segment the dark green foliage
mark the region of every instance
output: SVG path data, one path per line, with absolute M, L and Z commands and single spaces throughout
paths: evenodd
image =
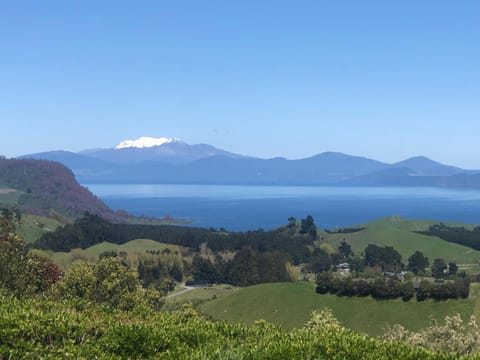
M 422 280 L 420 283 L 418 288 L 416 292 L 416 297 L 417 301 L 423 301 L 428 298 L 432 294 L 434 287 L 434 285 L 430 282 L 426 280 Z
M 90 264 L 85 263 L 76 265 L 68 271 L 65 277 L 55 285 L 54 292 L 55 298 L 60 299 L 68 299 L 88 301 L 98 304 L 106 305 L 115 308 L 130 310 L 141 304 L 147 304 L 150 297 L 155 302 L 155 297 L 160 298 L 160 294 L 153 291 L 142 290 L 140 281 L 137 273 L 122 263 L 120 259 L 111 257 L 100 259 L 98 262 Z
M 371 293 L 372 297 L 379 300 L 390 299 L 394 299 L 402 297 L 401 284 L 400 280 L 393 278 L 386 279 L 384 278 L 376 278 L 371 285 Z
M 301 226 L 300 233 L 303 234 L 307 234 L 312 235 L 314 232 L 316 238 L 316 226 L 315 226 L 313 217 L 310 215 L 309 214 L 306 218 L 301 220 Z
M 418 251 L 415 251 L 415 253 L 411 255 L 408 259 L 408 263 L 407 268 L 408 270 L 413 272 L 415 275 L 422 274 L 424 273 L 426 268 L 429 266 L 429 262 L 428 258 L 424 256 L 422 252 Z
M 434 225 L 430 226 L 428 231 L 419 231 L 419 233 L 431 236 L 435 236 L 440 238 L 449 242 L 460 244 L 474 249 L 476 250 L 480 250 L 480 227 L 475 227 L 472 231 L 468 230 L 463 227 L 451 227 L 441 223 Z
M 139 256 L 137 266 L 139 277 L 144 287 L 154 287 L 162 291 L 172 291 L 176 282 L 181 282 L 183 279 L 183 262 L 181 254 L 166 249 L 162 251 L 150 251 L 143 255 Z
M 86 248 L 105 241 L 117 244 L 122 244 L 135 239 L 144 238 L 165 243 L 179 245 L 198 250 L 204 242 L 213 252 L 228 251 L 237 251 L 244 247 L 248 247 L 259 252 L 270 252 L 277 251 L 289 254 L 291 260 L 295 265 L 306 261 L 310 255 L 308 247 L 313 245 L 313 240 L 309 237 L 293 235 L 287 227 L 269 231 L 250 231 L 242 233 L 227 233 L 212 231 L 207 229 L 164 225 L 151 225 L 113 224 L 96 215 L 87 214 L 72 225 L 66 225 L 44 235 L 35 243 L 34 247 L 46 250 L 61 251 L 69 251 L 74 248 Z
M 26 254 L 23 239 L 16 235 L 16 228 L 15 219 L 20 218 L 13 212 L 7 211 L 3 211 L 0 217 L 0 289 L 7 293 L 19 296 L 24 296 L 45 291 L 49 289 L 60 277 L 61 272 L 57 265 L 48 259 L 35 255 L 31 256 Z
M 195 280 L 206 281 L 212 283 L 220 282 L 231 284 L 237 286 L 247 286 L 262 283 L 291 281 L 287 268 L 288 257 L 285 254 L 277 252 L 257 252 L 250 248 L 246 247 L 238 251 L 231 260 L 222 260 L 219 256 L 213 264 L 210 259 L 195 255 L 192 261 L 192 270 Z
M 440 258 L 436 258 L 433 262 L 431 269 L 432 273 L 432 276 L 436 278 L 444 278 L 448 267 L 447 264 L 444 259 Z
M 366 229 L 365 227 L 344 227 L 346 228 L 342 228 L 334 230 L 325 229 L 325 233 L 326 232 L 330 234 L 343 234 L 354 233 L 362 231 Z
M 371 281 L 363 279 L 354 279 L 350 277 L 341 277 L 329 272 L 324 272 L 317 275 L 317 281 L 316 292 L 320 294 L 324 294 L 328 293 L 340 296 L 357 296 L 362 297 L 367 296 L 371 296 L 375 299 L 380 300 L 401 298 L 405 301 L 409 301 L 416 295 L 417 301 L 422 301 L 428 298 L 436 300 L 442 300 L 463 298 L 467 298 L 469 294 L 470 283 L 468 279 L 458 279 L 454 282 L 447 282 L 440 284 L 433 284 L 426 280 L 421 281 L 416 293 L 412 281 L 402 281 L 396 278 L 390 278 L 378 277 Z
M 330 292 L 331 287 L 331 283 L 332 277 L 330 273 L 324 272 L 320 272 L 322 273 L 317 274 L 316 287 L 316 292 L 320 294 L 326 294 Z
M 366 280 L 360 279 L 355 281 L 355 295 L 359 297 L 365 297 L 370 295 L 372 291 L 371 288 L 370 282 Z
M 381 247 L 373 244 L 369 244 L 366 248 L 364 252 L 364 257 L 366 265 L 374 267 L 381 267 L 382 271 L 394 271 L 392 272 L 400 271 L 403 267 L 401 254 L 392 247 L 390 246 Z
M 297 222 L 296 218 L 292 216 L 288 218 L 288 228 L 294 230 L 296 229 Z
M 108 250 L 99 254 L 99 258 L 102 259 L 100 258 L 114 257 L 118 257 L 118 255 L 116 251 L 114 250 Z
M 342 242 L 338 248 L 338 251 L 345 259 L 348 258 L 353 255 L 350 244 L 349 245 L 346 241 L 342 241 Z
M 402 283 L 400 287 L 400 293 L 403 301 L 410 301 L 413 297 L 415 294 L 415 290 L 413 285 L 412 282 L 408 281 L 406 281 Z
M 217 269 L 215 265 L 207 258 L 202 257 L 198 254 L 195 254 L 192 260 L 192 274 L 195 279 L 200 281 L 205 280 L 212 283 L 216 283 L 220 281 L 220 277 L 219 270 L 221 271 L 221 269 Z
M 284 359 L 299 360 L 307 359 L 330 360 L 350 359 L 355 360 L 388 360 L 392 359 L 413 360 L 457 360 L 478 359 L 478 356 L 463 357 L 453 353 L 433 352 L 417 347 L 412 347 L 400 342 L 380 341 L 344 328 L 337 321 L 322 314 L 314 314 L 305 328 L 288 331 L 276 326 L 262 322 L 255 326 L 250 326 L 203 320 L 187 309 L 181 312 L 171 313 L 147 311 L 137 312 L 113 312 L 91 305 L 84 310 L 78 310 L 66 303 L 27 300 L 21 301 L 10 298 L 0 298 L 0 359 L 170 359 L 241 359 L 264 360 Z
M 456 275 L 458 271 L 458 267 L 456 263 L 454 262 L 449 262 L 448 265 L 448 275 L 450 276 L 454 276 Z
M 364 271 L 365 267 L 365 260 L 358 256 L 354 256 L 349 259 L 348 259 L 350 266 L 351 271 L 356 273 L 360 273 Z
M 332 266 L 332 260 L 330 256 L 324 250 L 316 248 L 313 254 L 313 255 L 309 261 L 308 266 L 307 268 L 314 273 L 318 273 L 330 270 Z

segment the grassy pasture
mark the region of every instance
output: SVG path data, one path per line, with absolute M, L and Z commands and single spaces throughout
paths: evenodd
M 390 217 L 371 222 L 365 225 L 366 229 L 359 232 L 346 234 L 330 234 L 322 232 L 319 237 L 323 237 L 323 241 L 337 248 L 343 240 L 350 244 L 355 254 L 361 254 L 366 247 L 370 243 L 382 246 L 393 246 L 402 256 L 403 262 L 406 263 L 408 258 L 417 250 L 423 252 L 432 262 L 434 258 L 443 258 L 449 261 L 454 261 L 458 264 L 479 264 L 480 256 L 480 252 L 461 245 L 448 242 L 437 237 L 422 235 L 413 231 L 426 230 L 431 225 L 439 222 L 435 221 L 425 221 L 405 219 L 398 217 Z M 459 226 L 472 227 L 472 225 L 468 225 L 456 223 L 448 223 L 448 225 Z
M 303 282 L 288 283 L 263 284 L 245 288 L 211 301 L 202 304 L 200 308 L 204 313 L 216 319 L 251 324 L 256 320 L 262 319 L 289 328 L 299 328 L 308 320 L 313 310 L 327 307 L 331 309 L 342 324 L 347 327 L 373 336 L 377 336 L 383 333 L 386 327 L 396 324 L 401 324 L 413 331 L 429 325 L 431 317 L 441 321 L 447 315 L 460 313 L 465 320 L 473 313 L 480 313 L 480 304 L 476 306 L 478 290 L 472 291 L 471 299 L 440 302 L 429 301 L 419 302 L 414 301 L 406 302 L 399 300 L 378 301 L 371 298 L 350 298 L 316 294 L 313 283 Z
M 23 237 L 26 243 L 31 243 L 38 239 L 45 233 L 50 231 L 54 231 L 58 226 L 64 225 L 58 221 L 54 219 L 35 215 L 24 214 L 20 223 L 17 229 L 18 234 Z

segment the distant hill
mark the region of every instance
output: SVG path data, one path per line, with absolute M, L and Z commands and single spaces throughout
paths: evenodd
M 460 168 L 452 166 L 444 165 L 428 158 L 423 156 L 416 156 L 403 161 L 391 165 L 395 168 L 407 168 L 412 170 L 413 174 L 417 176 L 446 176 L 458 174 L 464 172 L 464 170 Z
M 208 144 L 198 144 L 192 145 L 179 141 L 173 141 L 156 146 L 139 148 L 135 147 L 118 148 L 110 149 L 99 149 L 82 152 L 90 158 L 97 159 L 116 164 L 132 164 L 136 163 L 157 161 L 177 165 L 190 163 L 202 159 L 219 156 L 235 159 L 243 158 L 243 156 L 225 151 Z
M 115 148 L 90 150 L 77 153 L 61 151 L 48 152 L 26 155 L 22 157 L 58 161 L 70 168 L 81 183 L 158 183 L 203 184 L 272 185 L 329 185 L 352 186 L 397 186 L 461 188 L 480 189 L 480 171 L 466 170 L 456 167 L 442 164 L 420 155 L 394 164 L 389 164 L 367 158 L 332 152 L 325 152 L 308 158 L 293 160 L 278 157 L 269 159 L 250 157 L 232 153 L 207 144 L 190 145 L 175 139 L 162 138 L 158 145 L 142 144 L 141 139 L 156 141 L 161 139 L 147 138 L 141 138 L 135 141 L 125 141 Z M 122 144 L 131 144 L 126 147 Z
M 87 211 L 101 216 L 106 219 L 113 220 L 119 217 L 111 209 L 84 187 L 78 184 L 71 170 L 59 163 L 51 161 L 28 159 L 10 159 L 0 158 L 0 188 L 6 188 L 18 191 L 15 204 L 9 203 L 18 207 L 21 211 L 32 214 L 61 218 L 63 220 L 77 218 Z

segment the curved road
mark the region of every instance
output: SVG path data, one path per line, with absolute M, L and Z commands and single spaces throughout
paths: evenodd
M 185 285 L 180 286 L 184 288 L 185 289 L 180 291 L 166 296 L 165 298 L 169 298 L 177 296 L 185 293 L 194 289 L 194 287 L 187 286 Z

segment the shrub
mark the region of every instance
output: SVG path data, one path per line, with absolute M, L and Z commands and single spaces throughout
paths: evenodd
M 54 295 L 58 298 L 64 299 L 81 298 L 95 303 L 102 304 L 126 310 L 132 309 L 138 305 L 146 305 L 155 290 L 151 290 L 147 298 L 141 290 L 141 285 L 137 273 L 122 263 L 119 258 L 108 257 L 99 260 L 98 262 L 90 264 L 83 263 L 75 265 L 57 285 L 54 290 Z

